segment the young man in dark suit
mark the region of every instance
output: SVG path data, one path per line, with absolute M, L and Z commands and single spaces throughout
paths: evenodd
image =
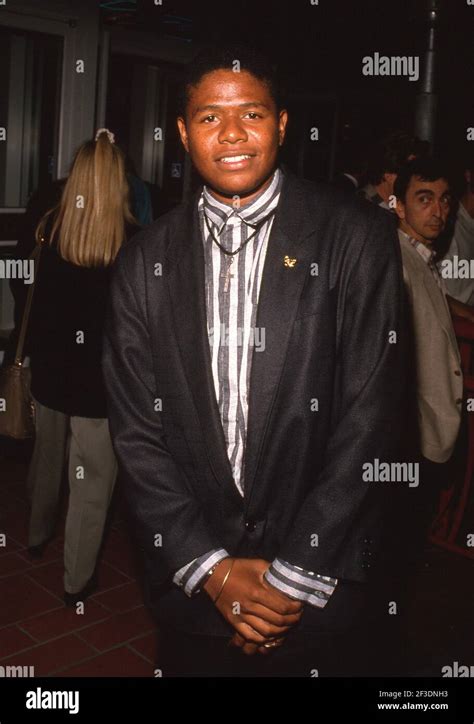
M 362 628 L 371 594 L 367 575 L 374 571 L 392 485 L 363 480 L 363 464 L 397 459 L 404 369 L 402 330 L 402 277 L 396 233 L 386 213 L 332 189 L 303 182 L 278 166 L 278 151 L 284 140 L 288 113 L 280 105 L 271 67 L 254 52 L 232 47 L 227 52 L 202 54 L 194 63 L 187 80 L 184 108 L 178 122 L 181 139 L 204 183 L 196 195 L 137 235 L 120 253 L 115 268 L 104 354 L 111 432 L 130 509 L 145 558 L 149 599 L 160 625 L 161 642 L 158 663 L 164 675 L 321 675 L 362 673 L 361 652 L 354 647 L 353 633 Z

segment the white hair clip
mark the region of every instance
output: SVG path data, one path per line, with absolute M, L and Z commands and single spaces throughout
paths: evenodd
M 100 128 L 102 129 L 98 129 L 95 137 L 95 141 L 97 141 L 99 137 L 102 133 L 106 133 L 111 144 L 115 144 L 115 137 L 113 133 L 107 129 L 105 128 Z

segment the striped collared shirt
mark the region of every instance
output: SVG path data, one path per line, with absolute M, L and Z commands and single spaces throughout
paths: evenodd
M 279 201 L 283 174 L 277 169 L 269 186 L 257 197 L 245 206 L 225 204 L 217 200 L 205 186 L 198 205 L 204 250 L 205 272 L 205 291 L 207 314 L 207 329 L 211 353 L 214 386 L 235 484 L 240 494 L 244 494 L 244 459 L 248 409 L 248 397 L 252 358 L 265 344 L 264 330 L 258 330 L 255 326 L 262 274 L 273 217 Z M 338 583 L 336 579 L 306 571 L 299 567 L 276 558 L 265 574 L 267 581 L 291 597 L 323 608 Z M 221 560 L 229 556 L 225 548 L 207 552 L 179 570 L 172 579 L 189 595 L 195 593 L 209 570 Z M 234 257 L 229 269 L 229 256 L 222 251 L 215 239 L 230 253 L 245 245 Z
M 205 187 L 199 203 L 201 230 L 204 241 L 205 275 L 208 335 L 211 352 L 214 385 L 234 480 L 239 492 L 243 496 L 244 478 L 243 467 L 248 407 L 248 394 L 253 353 L 258 353 L 265 342 L 264 336 L 255 326 L 259 293 L 268 239 L 280 194 L 282 177 L 281 172 L 277 170 L 269 187 L 256 199 L 248 205 L 238 208 L 219 202 Z M 233 257 L 228 257 L 214 241 L 203 216 L 206 215 L 214 236 L 227 251 L 237 251 L 250 237 L 254 237 Z M 232 259 L 227 292 L 225 278 L 229 259 Z
M 438 286 L 445 295 L 446 293 L 446 288 L 434 260 L 436 255 L 435 251 L 422 242 L 409 235 L 399 227 L 399 235 L 402 235 L 415 249 L 428 266 Z

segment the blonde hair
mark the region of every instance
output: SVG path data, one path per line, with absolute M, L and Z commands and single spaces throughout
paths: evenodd
M 115 258 L 124 239 L 126 222 L 137 223 L 130 210 L 129 201 L 129 189 L 125 172 L 125 160 L 123 152 L 111 141 L 108 133 L 100 133 L 95 141 L 87 141 L 77 150 L 70 173 L 63 190 L 59 204 L 44 215 L 39 223 L 35 234 L 37 243 L 41 243 L 49 216 L 55 214 L 51 233 L 46 242 L 52 245 L 57 236 L 57 251 L 64 260 L 83 267 L 103 267 L 111 264 Z

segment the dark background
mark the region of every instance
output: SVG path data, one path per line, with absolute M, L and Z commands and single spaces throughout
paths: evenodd
M 119 2 L 102 9 L 104 22 L 155 31 L 157 36 L 172 35 L 185 39 L 197 50 L 202 43 L 243 40 L 266 51 L 276 64 L 290 111 L 290 124 L 284 156 L 287 162 L 303 175 L 315 178 L 326 178 L 328 174 L 327 148 L 330 143 L 333 110 L 337 106 L 339 114 L 337 146 L 340 150 L 345 139 L 368 144 L 390 126 L 413 132 L 415 101 L 421 84 L 404 77 L 367 77 L 362 75 L 362 58 L 377 51 L 382 55 L 420 55 L 420 77 L 428 35 L 427 25 L 428 3 L 423 0 L 320 0 L 319 5 L 311 5 L 310 0 L 279 2 L 272 0 L 237 0 L 230 2 L 211 0 L 163 0 L 163 6 L 155 6 L 152 0 L 138 0 L 137 3 Z M 467 5 L 466 0 L 444 0 L 440 4 L 437 38 L 436 76 L 438 103 L 435 151 L 451 158 L 463 156 L 467 149 L 466 127 L 474 123 L 474 7 Z M 319 127 L 320 144 L 309 143 L 301 149 L 301 136 L 308 137 L 311 126 Z M 119 117 L 111 97 L 109 107 L 111 116 Z

